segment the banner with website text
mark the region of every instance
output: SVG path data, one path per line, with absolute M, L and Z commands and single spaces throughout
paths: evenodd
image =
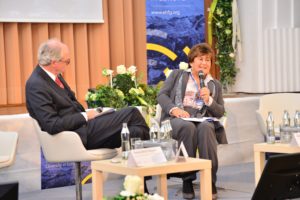
M 187 55 L 191 47 L 196 44 L 205 41 L 205 29 L 204 6 L 204 0 L 146 0 L 146 17 L 147 39 L 147 48 L 148 82 L 149 85 L 153 85 L 166 78 L 165 74 L 170 69 L 177 69 L 180 62 L 187 62 Z

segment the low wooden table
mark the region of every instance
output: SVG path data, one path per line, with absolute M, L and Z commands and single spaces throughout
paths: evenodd
M 254 144 L 254 155 L 255 175 L 255 184 L 257 185 L 261 176 L 263 170 L 265 165 L 265 154 L 266 152 L 273 153 L 299 153 L 300 151 L 300 147 L 292 146 L 289 145 L 291 144 L 283 144 L 279 143 L 271 144 L 264 143 L 260 143 L 258 144 Z
M 123 161 L 123 159 L 121 163 L 112 163 L 111 160 L 91 161 L 92 175 L 92 180 L 93 200 L 101 200 L 103 196 L 103 183 L 104 181 L 103 176 L 103 172 L 113 173 L 117 174 L 126 175 L 135 175 L 140 176 L 143 182 L 145 176 L 149 176 L 158 175 L 158 186 L 159 194 L 163 196 L 165 200 L 169 199 L 168 198 L 167 183 L 167 174 L 180 172 L 193 171 L 199 170 L 200 174 L 200 195 L 202 200 L 212 200 L 211 174 L 211 161 L 209 160 L 192 158 L 188 158 L 185 162 L 181 162 L 169 161 L 165 163 L 159 164 L 143 167 L 127 167 L 127 161 Z

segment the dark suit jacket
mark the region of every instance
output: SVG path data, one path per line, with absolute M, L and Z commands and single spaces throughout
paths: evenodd
M 187 84 L 189 77 L 189 72 L 182 70 L 174 70 L 167 79 L 164 83 L 164 85 L 161 89 L 158 95 L 157 99 L 162 108 L 161 121 L 171 117 L 169 114 L 170 110 L 174 107 L 176 107 L 175 103 L 176 89 L 179 83 L 179 79 L 182 74 L 182 86 L 181 91 L 183 99 L 186 90 Z M 224 106 L 224 102 L 222 94 L 222 88 L 220 82 L 214 79 L 215 88 L 212 88 L 213 84 L 209 84 L 208 87 L 212 93 L 213 89 L 215 93 L 213 99 L 213 101 L 211 105 L 207 107 L 207 111 L 206 116 L 221 118 L 224 114 L 225 110 Z M 217 141 L 222 144 L 227 144 L 227 140 L 224 128 L 220 123 L 214 123 L 216 132 Z
M 37 120 L 42 130 L 47 132 L 50 134 L 56 134 L 62 131 L 74 131 L 78 133 L 84 145 L 88 144 L 87 143 L 87 121 L 81 113 L 85 111 L 81 105 L 76 99 L 73 93 L 70 88 L 61 76 L 60 79 L 63 84 L 64 84 L 65 88 L 63 89 L 58 86 L 40 66 L 37 66 L 29 78 L 26 83 L 26 103 L 27 109 L 31 117 Z

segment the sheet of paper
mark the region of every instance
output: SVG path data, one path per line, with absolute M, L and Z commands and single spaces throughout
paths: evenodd
M 290 145 L 293 146 L 299 146 L 300 148 L 300 132 L 296 132 L 298 133 L 294 133 L 293 132 L 291 141 Z
M 201 118 L 180 118 L 187 121 L 199 122 L 208 121 L 218 121 L 220 120 L 214 117 L 203 117 Z
M 108 114 L 116 111 L 114 110 L 116 109 L 110 108 L 106 109 L 102 109 L 104 110 L 95 116 L 96 117 L 97 117 Z
M 137 166 L 138 167 L 147 166 L 162 163 L 167 162 L 167 160 L 161 148 L 162 147 L 150 147 L 152 148 L 135 149 L 130 151 L 129 153 L 128 162 L 128 166 L 133 167 Z

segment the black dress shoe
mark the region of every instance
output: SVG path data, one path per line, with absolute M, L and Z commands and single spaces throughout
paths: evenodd
M 217 189 L 215 183 L 212 183 L 212 200 L 217 200 L 218 196 L 217 198 Z
M 212 183 L 212 194 L 217 194 L 217 189 L 215 183 Z
M 183 192 L 182 190 L 183 198 L 186 199 L 194 199 L 195 197 L 195 193 L 193 188 L 193 184 L 191 180 L 186 180 L 188 181 L 183 181 Z

